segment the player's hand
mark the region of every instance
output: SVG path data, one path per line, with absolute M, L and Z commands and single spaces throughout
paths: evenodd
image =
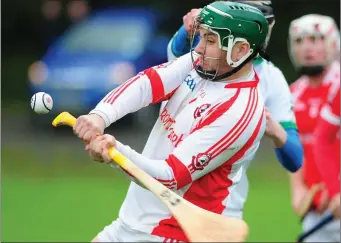
M 199 9 L 193 9 L 184 16 L 183 19 L 184 26 L 188 34 L 189 39 L 190 38 L 192 33 L 193 26 L 195 17 L 200 13 L 202 9 L 201 8 Z
M 116 141 L 114 137 L 110 135 L 106 134 L 104 135 L 98 136 L 90 141 L 90 143 L 86 145 L 86 146 L 85 150 L 88 151 L 90 156 L 96 161 L 107 163 L 110 163 L 112 160 L 109 155 L 108 150 L 109 148 L 114 147 L 115 147 L 116 143 Z
M 102 117 L 96 114 L 90 114 L 88 115 L 83 115 L 77 118 L 77 120 L 73 128 L 74 133 L 81 139 L 87 142 L 91 141 L 94 138 L 98 135 L 102 135 L 104 133 L 105 123 L 105 122 Z
M 334 196 L 331 200 L 329 204 L 329 208 L 333 214 L 336 219 L 340 218 L 340 193 L 338 193 L 338 194 Z
M 281 125 L 276 121 L 273 119 L 272 118 L 270 111 L 266 108 L 265 107 L 266 124 L 265 135 L 271 138 L 273 141 L 276 147 L 281 147 L 285 144 L 287 136 L 285 131 Z
M 308 189 L 304 187 L 300 188 L 295 188 L 293 192 L 292 199 L 292 207 L 296 215 L 300 215 L 302 202 L 307 194 L 308 193 Z
M 325 212 L 325 211 L 328 207 L 329 201 L 328 193 L 327 189 L 323 186 L 323 188 L 321 188 L 321 194 L 318 207 L 316 208 L 316 212 L 321 214 Z

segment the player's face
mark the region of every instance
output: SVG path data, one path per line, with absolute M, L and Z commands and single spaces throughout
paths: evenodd
M 303 36 L 305 37 L 301 37 L 295 38 L 294 42 L 295 48 L 295 54 L 299 63 L 302 65 L 307 66 L 311 66 L 318 65 L 325 62 L 327 55 L 325 43 L 323 36 Z
M 198 65 L 200 65 L 204 70 L 209 71 L 217 71 L 218 75 L 232 69 L 228 66 L 226 60 L 226 51 L 223 51 L 219 46 L 219 41 L 218 36 L 214 33 L 200 27 L 200 41 L 196 47 L 195 50 L 196 53 L 199 54 L 199 61 Z

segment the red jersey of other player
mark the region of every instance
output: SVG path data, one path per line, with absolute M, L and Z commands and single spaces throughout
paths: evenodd
M 304 76 L 302 77 L 292 84 L 290 88 L 292 92 L 294 100 L 294 110 L 297 122 L 300 137 L 304 150 L 303 176 L 306 186 L 309 188 L 315 184 L 323 182 L 323 178 L 321 176 L 315 160 L 315 156 L 313 146 L 315 139 L 314 133 L 317 122 L 319 120 L 321 108 L 326 102 L 333 86 L 339 85 L 340 79 L 340 65 L 338 62 L 334 62 L 328 69 L 321 82 L 314 82 L 314 77 Z M 314 201 L 314 206 L 318 207 L 320 194 L 318 193 Z M 324 169 L 329 172 L 329 166 L 325 166 Z
M 291 23 L 289 31 L 290 56 L 296 69 L 302 76 L 290 86 L 293 96 L 294 104 L 293 108 L 295 113 L 296 118 L 301 141 L 304 149 L 304 160 L 303 167 L 300 172 L 295 174 L 292 181 L 295 186 L 293 188 L 293 204 L 306 194 L 307 190 L 316 184 L 322 183 L 328 187 L 326 181 L 322 178 L 320 169 L 317 165 L 313 147 L 314 140 L 316 139 L 314 133 L 317 122 L 319 119 L 322 106 L 326 103 L 330 94 L 340 82 L 340 66 L 339 62 L 335 60 L 340 49 L 340 34 L 334 20 L 331 17 L 314 14 L 310 14 L 295 20 Z M 322 190 L 314 199 L 313 206 L 315 210 L 322 211 L 325 209 L 327 203 L 326 190 Z M 324 170 L 328 170 L 330 167 L 328 161 L 325 161 Z
M 317 168 L 319 169 L 321 178 L 325 182 L 327 189 L 330 202 L 329 204 L 329 208 L 333 213 L 335 218 L 340 218 L 340 84 L 339 82 L 330 88 L 329 96 L 326 104 L 322 107 L 320 119 L 318 121 L 315 130 L 314 154 Z M 328 167 L 324 164 L 328 161 Z
M 321 128 L 322 119 L 326 117 L 335 124 L 337 119 L 328 111 L 336 111 L 340 106 L 336 107 L 337 91 L 340 85 L 340 62 L 336 61 L 339 57 L 340 45 L 340 34 L 334 20 L 330 17 L 316 14 L 308 14 L 291 22 L 289 32 L 290 56 L 297 71 L 301 74 L 300 78 L 290 86 L 294 102 L 293 108 L 295 113 L 300 137 L 304 151 L 304 160 L 302 169 L 295 173 L 290 175 L 292 188 L 292 204 L 297 214 L 301 216 L 302 210 L 301 205 L 309 196 L 309 189 L 313 186 L 318 186 L 321 190 L 315 195 L 310 209 L 302 221 L 303 231 L 307 231 L 329 213 L 333 212 L 336 218 L 326 226 L 307 238 L 306 242 L 340 242 L 340 230 L 339 215 L 340 203 L 338 184 L 340 166 L 337 154 L 339 149 L 332 135 L 325 137 L 328 132 L 333 132 L 337 130 Z M 323 140 L 329 140 L 333 142 L 323 144 Z

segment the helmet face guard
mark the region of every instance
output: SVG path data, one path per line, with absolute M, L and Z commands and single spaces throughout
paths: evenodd
M 203 62 L 210 63 L 210 60 L 216 60 L 218 64 L 214 67 L 209 68 L 215 71 L 205 70 L 201 65 L 194 65 L 197 72 L 203 78 L 214 81 L 223 79 L 228 77 L 240 70 L 244 65 L 255 57 L 258 53 L 265 41 L 268 30 L 268 24 L 263 14 L 256 8 L 244 4 L 221 1 L 222 2 L 215 2 L 205 7 L 197 17 L 195 20 L 191 40 L 191 52 L 193 64 L 194 64 L 199 54 L 194 51 L 194 38 L 200 29 L 204 29 L 208 33 L 214 33 L 217 37 L 220 50 L 220 58 L 205 56 L 205 51 L 200 55 Z M 249 52 L 244 55 L 239 61 L 233 61 L 231 56 L 232 52 L 232 49 L 237 42 L 247 42 L 250 46 Z M 219 63 L 225 55 L 226 52 L 226 62 L 233 70 L 219 75 Z M 207 45 L 207 37 L 206 40 L 200 40 L 201 42 L 205 41 L 205 50 Z

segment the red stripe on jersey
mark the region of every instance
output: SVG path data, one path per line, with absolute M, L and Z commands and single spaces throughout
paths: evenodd
M 226 143 L 232 138 L 233 138 L 243 125 L 248 119 L 249 115 L 252 114 L 254 103 L 255 89 L 251 89 L 250 92 L 248 102 L 245 110 L 243 114 L 239 120 L 229 132 L 222 138 L 205 152 L 205 154 L 210 154 L 212 159 L 213 158 L 215 157 L 220 153 L 216 153 L 225 145 L 226 148 Z
M 223 152 L 237 140 L 245 130 L 250 122 L 253 115 L 257 106 L 258 100 L 258 95 L 255 93 L 257 92 L 255 88 L 251 89 L 250 90 L 249 99 L 245 110 L 242 116 L 239 120 L 229 132 L 222 138 L 205 152 L 203 153 L 209 155 L 211 160 L 216 157 L 221 153 Z M 188 166 L 188 170 L 192 173 L 195 171 L 194 164 L 192 163 Z
M 258 102 L 258 96 L 256 93 L 256 89 L 254 89 L 250 92 L 256 96 L 256 97 L 252 99 L 251 104 L 251 106 L 249 101 L 248 106 L 251 109 L 248 109 L 248 113 L 244 119 L 241 118 L 235 126 L 235 127 L 231 129 L 230 134 L 231 135 L 227 135 L 222 139 L 214 146 L 211 147 L 207 152 L 207 153 L 211 154 L 212 158 L 216 157 L 217 156 L 224 151 L 229 147 L 241 136 L 248 126 L 251 121 L 253 116 L 254 116 L 255 112 Z
M 161 183 L 165 186 L 169 188 L 170 189 L 174 189 L 176 187 L 177 183 L 175 179 L 169 180 L 165 180 L 154 178 L 155 179 Z
M 108 103 L 108 100 L 111 99 L 111 98 L 114 94 L 116 90 L 120 88 L 119 86 L 118 88 L 112 91 L 105 97 L 103 101 L 104 103 Z
M 161 99 L 164 98 L 165 94 L 164 88 L 161 77 L 160 76 L 155 69 L 151 68 L 148 69 L 143 72 L 146 74 L 149 79 L 151 84 L 152 94 L 152 104 L 154 104 L 160 102 Z
M 171 92 L 164 96 L 162 99 L 158 100 L 158 102 L 160 102 L 165 101 L 170 99 L 178 89 L 180 86 L 179 86 Z
M 225 88 L 253 88 L 257 87 L 257 86 L 259 82 L 259 76 L 258 76 L 256 71 L 254 69 L 255 79 L 256 80 L 248 81 L 234 83 L 230 83 L 225 85 Z
M 243 133 L 247 127 L 251 120 L 255 111 L 258 101 L 258 97 L 256 94 L 256 89 L 251 89 L 250 92 L 248 103 L 246 109 L 244 113 L 240 119 L 232 129 L 221 139 L 211 147 L 205 152 L 203 153 L 210 155 L 211 160 L 216 157 L 223 152 L 235 142 Z M 188 170 L 192 173 L 195 171 L 194 164 L 195 163 L 191 163 L 188 167 Z M 255 100 L 254 95 L 255 97 L 256 95 L 256 103 Z
M 242 148 L 220 167 L 193 182 L 183 197 L 186 200 L 204 209 L 221 215 L 225 208 L 223 201 L 227 198 L 230 193 L 228 188 L 234 183 L 228 177 L 232 169 L 232 165 L 244 156 L 254 143 L 259 133 L 263 119 L 263 115 L 262 115 L 254 131 L 251 136 Z M 181 241 L 190 242 L 186 236 L 174 217 L 172 217 L 160 221 L 158 225 L 153 230 L 151 234 L 156 236 L 174 238 Z
M 204 127 L 209 125 L 219 118 L 220 117 L 234 104 L 240 93 L 240 89 L 238 89 L 236 93 L 228 100 L 217 107 L 217 106 L 212 107 L 209 112 L 209 115 L 204 117 L 199 121 L 197 125 L 191 132 L 192 133 Z
M 178 190 L 184 186 L 185 186 L 192 182 L 191 174 L 190 173 L 185 165 L 177 158 L 172 154 L 166 159 L 166 161 L 173 171 L 174 177 L 177 183 L 177 188 Z
M 110 98 L 103 102 L 113 104 L 118 97 L 133 83 L 141 77 L 142 76 L 138 75 L 122 84 L 119 88 L 115 89 L 110 96 Z
M 199 62 L 200 60 L 198 57 L 197 60 L 194 61 L 193 66 L 191 71 L 193 71 Z

